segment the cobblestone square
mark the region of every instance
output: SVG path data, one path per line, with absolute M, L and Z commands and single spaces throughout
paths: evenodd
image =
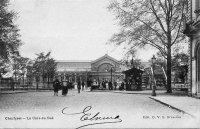
M 36 128 L 80 128 L 84 127 L 89 128 L 157 128 L 167 128 L 171 127 L 176 128 L 194 127 L 199 127 L 199 123 L 198 119 L 182 113 L 159 103 L 149 98 L 149 95 L 141 94 L 127 94 L 108 92 L 94 92 L 84 91 L 78 94 L 76 90 L 69 90 L 68 96 L 61 96 L 61 93 L 59 91 L 59 96 L 53 96 L 53 92 L 31 92 L 27 93 L 5 94 L 0 94 L 0 115 L 1 113 L 0 122 L 1 129 L 2 127 L 9 128 L 29 128 L 27 127 Z

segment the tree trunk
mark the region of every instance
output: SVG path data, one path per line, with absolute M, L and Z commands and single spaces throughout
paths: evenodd
M 171 16 L 167 17 L 167 93 L 172 93 L 171 84 L 171 46 L 172 38 L 171 33 L 170 22 L 169 17 Z
M 45 88 L 45 86 L 44 77 L 42 77 L 43 84 L 43 88 Z
M 48 78 L 48 89 L 49 87 L 49 75 L 47 76 Z
M 167 93 L 172 93 L 171 84 L 171 47 L 168 47 L 167 50 Z
M 38 90 L 38 81 L 36 85 L 36 90 Z

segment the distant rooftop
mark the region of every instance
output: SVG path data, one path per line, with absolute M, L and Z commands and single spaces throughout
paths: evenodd
M 80 62 L 80 63 L 84 62 L 88 62 L 88 63 L 92 61 L 90 60 L 56 60 L 56 62 Z

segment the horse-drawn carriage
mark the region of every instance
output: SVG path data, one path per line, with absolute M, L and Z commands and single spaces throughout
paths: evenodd
M 98 82 L 94 81 L 91 86 L 91 90 L 90 88 L 91 91 L 97 89 L 99 89 L 99 85 Z

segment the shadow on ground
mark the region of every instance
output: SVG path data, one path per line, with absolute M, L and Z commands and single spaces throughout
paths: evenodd
M 92 91 L 87 91 L 90 92 L 108 92 L 113 93 L 128 94 L 136 94 L 147 95 L 151 95 L 152 93 L 152 91 L 150 90 L 136 91 L 125 91 L 111 90 L 94 90 Z M 165 95 L 176 96 L 188 96 L 188 92 L 186 91 L 179 91 L 175 90 L 171 92 L 173 93 L 168 93 L 164 90 L 160 90 L 156 91 L 157 96 L 158 95 L 162 95 L 167 96 Z

